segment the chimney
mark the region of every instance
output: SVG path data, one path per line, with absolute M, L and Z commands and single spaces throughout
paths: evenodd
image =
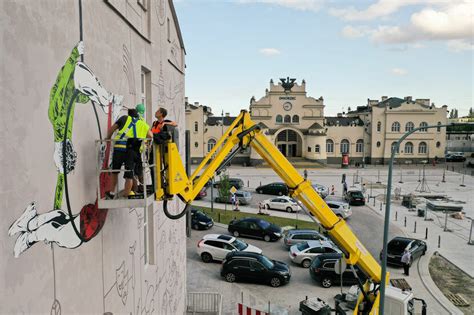
M 407 96 L 404 98 L 407 102 L 411 102 L 412 100 L 412 96 Z
M 225 114 L 225 117 L 229 117 L 230 115 L 229 111 L 228 113 L 227 111 Z
M 188 104 L 188 97 L 185 97 L 185 104 Z
M 381 99 L 382 102 L 388 99 L 388 96 L 382 96 Z
M 199 106 L 199 102 L 194 102 L 195 107 L 196 106 Z

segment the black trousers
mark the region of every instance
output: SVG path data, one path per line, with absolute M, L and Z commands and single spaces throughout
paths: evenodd
M 409 271 L 410 265 L 406 263 L 404 263 L 403 266 L 404 270 L 404 274 L 408 276 L 409 276 Z

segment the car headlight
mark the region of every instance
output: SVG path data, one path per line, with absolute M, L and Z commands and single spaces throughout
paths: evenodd
M 274 232 L 275 235 L 279 237 L 281 236 L 281 233 Z
M 206 222 L 198 221 L 199 224 L 206 225 L 207 223 Z

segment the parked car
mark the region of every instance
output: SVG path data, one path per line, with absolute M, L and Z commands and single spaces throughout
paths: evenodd
M 260 194 L 264 194 L 277 195 L 281 196 L 284 195 L 288 195 L 289 191 L 287 185 L 281 182 L 274 182 L 276 183 L 265 184 L 267 185 L 262 185 L 256 188 L 256 192 Z
M 311 277 L 325 288 L 329 288 L 334 284 L 341 284 L 341 276 L 335 272 L 335 267 L 336 261 L 342 257 L 342 253 L 331 253 L 329 254 L 322 254 L 314 258 L 310 266 L 309 271 Z M 348 264 L 342 276 L 342 285 L 352 285 L 357 283 L 357 279 L 351 269 Z M 353 266 L 358 276 L 363 283 L 368 277 L 362 272 L 358 266 Z
M 195 196 L 195 200 L 199 200 L 207 196 L 207 187 L 203 187 L 196 197 Z
M 345 202 L 335 201 L 330 200 L 332 201 L 326 201 L 327 204 L 333 211 L 337 216 L 342 218 L 345 219 L 349 218 L 352 214 L 352 210 L 349 204 Z
M 252 199 L 252 195 L 251 193 L 246 191 L 239 190 L 235 192 L 235 195 L 238 200 L 240 205 L 249 205 Z M 226 203 L 231 204 L 232 202 L 232 194 L 229 193 L 228 197 L 227 198 L 219 196 L 215 198 L 215 202 L 222 203 Z
M 311 264 L 312 259 L 317 256 L 326 253 L 340 253 L 340 251 L 333 243 L 328 241 L 319 240 L 317 241 L 309 241 L 297 244 L 290 247 L 289 256 L 294 263 L 299 264 L 304 267 L 309 268 Z
M 291 273 L 289 266 L 283 262 L 272 260 L 261 254 L 245 252 L 231 252 L 226 257 L 221 268 L 221 276 L 224 277 L 227 282 L 242 281 L 248 281 L 269 284 L 273 287 L 278 287 L 290 281 Z
M 240 219 L 231 221 L 228 226 L 228 231 L 236 237 L 243 236 L 259 238 L 263 239 L 268 242 L 271 241 L 275 241 L 281 238 L 282 234 L 281 228 L 274 224 L 272 224 L 267 221 L 257 218 L 244 218 Z
M 447 154 L 445 157 L 446 162 L 464 162 L 466 161 L 466 157 L 464 155 L 460 154 Z
M 262 205 L 267 209 L 274 210 L 281 210 L 289 212 L 294 212 L 301 211 L 302 209 L 297 203 L 294 199 L 286 196 L 280 196 L 282 197 L 273 198 L 262 201 Z
M 244 187 L 244 181 L 243 183 L 242 179 L 236 178 L 228 178 L 229 184 L 229 188 L 233 186 L 234 187 L 237 189 L 240 189 Z M 214 182 L 213 186 L 214 188 L 218 188 L 220 186 L 221 182 L 219 181 L 215 182 Z
M 227 254 L 234 251 L 242 251 L 255 253 L 262 254 L 262 250 L 255 246 L 249 244 L 232 236 L 227 235 L 211 234 L 207 234 L 198 242 L 197 247 L 197 252 L 203 261 L 203 262 L 207 263 L 216 260 L 220 261 L 224 260 Z
M 349 190 L 345 193 L 344 198 L 349 204 L 350 205 L 354 205 L 358 206 L 361 205 L 365 205 L 365 198 L 361 190 Z
M 321 234 L 317 231 L 316 230 L 302 229 L 292 229 L 287 232 L 284 237 L 283 241 L 284 243 L 288 248 L 294 245 L 308 241 L 315 241 L 320 240 L 327 241 L 328 239 L 327 237 Z
M 211 183 L 211 181 L 209 181 L 203 186 L 207 188 L 210 187 Z M 194 178 L 194 183 L 196 183 L 200 177 L 201 176 L 196 176 L 195 180 Z
M 328 187 L 318 184 L 313 184 L 312 186 L 320 196 L 320 197 L 324 199 L 329 195 L 329 191 Z
M 191 224 L 192 228 L 197 230 L 206 229 L 210 229 L 214 224 L 214 222 L 212 218 L 203 212 L 199 210 L 195 209 L 191 209 Z
M 401 259 L 405 249 L 408 249 L 411 255 L 410 266 L 414 260 L 425 254 L 427 250 L 427 245 L 424 241 L 411 238 L 401 237 L 396 237 L 387 243 L 387 253 L 388 251 L 387 259 L 387 263 L 390 264 L 402 266 Z M 380 256 L 380 260 L 382 260 L 383 251 L 381 251 Z

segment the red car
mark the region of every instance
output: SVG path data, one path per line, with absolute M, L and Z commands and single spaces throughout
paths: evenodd
M 203 187 L 196 197 L 195 199 L 198 200 L 203 198 L 207 196 L 207 188 L 205 187 Z

